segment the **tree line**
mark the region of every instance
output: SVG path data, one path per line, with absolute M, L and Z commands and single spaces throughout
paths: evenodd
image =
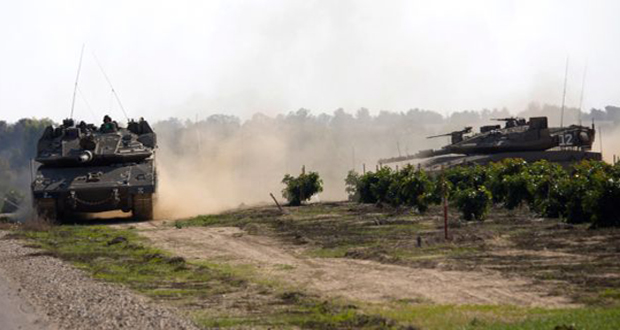
M 269 116 L 258 113 L 246 120 L 231 115 L 217 114 L 204 117 L 197 121 L 170 119 L 152 123 L 159 140 L 158 159 L 160 169 L 175 173 L 188 172 L 209 172 L 201 176 L 230 177 L 237 189 L 225 198 L 234 202 L 255 202 L 264 197 L 264 190 L 277 191 L 281 173 L 291 172 L 305 165 L 321 173 L 325 181 L 323 196 L 327 199 L 343 199 L 344 184 L 341 179 L 352 167 L 360 171 L 363 164 L 374 165 L 377 159 L 415 152 L 421 149 L 436 148 L 446 143 L 443 139 L 428 140 L 424 137 L 483 123 L 493 118 L 510 116 L 508 109 L 485 109 L 477 111 L 469 110 L 454 112 L 447 116 L 431 110 L 415 109 L 400 112 L 382 111 L 372 114 L 368 109 L 362 108 L 351 114 L 340 108 L 329 114 L 313 114 L 309 109 L 301 109 L 284 114 Z M 0 200 L 7 191 L 14 189 L 28 196 L 30 177 L 29 161 L 35 156 L 37 141 L 43 129 L 53 122 L 48 119 L 22 119 L 14 123 L 0 122 Z M 578 109 L 568 108 L 565 114 L 565 122 L 572 123 L 580 120 L 587 124 L 592 119 L 613 127 L 620 123 L 620 108 L 610 106 L 603 109 L 593 109 L 587 113 L 578 114 Z M 544 115 L 550 116 L 550 124 L 559 122 L 560 108 L 552 105 L 541 105 L 533 103 L 517 115 L 526 117 Z M 192 177 L 190 183 L 199 181 Z

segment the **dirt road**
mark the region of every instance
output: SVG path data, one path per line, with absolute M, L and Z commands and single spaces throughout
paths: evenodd
M 377 262 L 342 258 L 311 258 L 303 255 L 303 249 L 282 243 L 270 237 L 250 235 L 237 228 L 227 227 L 192 227 L 180 229 L 164 225 L 161 221 L 145 223 L 133 224 L 157 246 L 189 259 L 201 260 L 211 260 L 215 259 L 236 264 L 250 264 L 257 268 L 261 276 L 287 284 L 292 288 L 300 288 L 325 296 L 334 298 L 338 297 L 368 302 L 382 302 L 398 300 L 423 301 L 444 304 L 509 304 L 525 306 L 562 307 L 571 306 L 567 298 L 548 295 L 545 288 L 534 285 L 531 281 L 521 278 L 506 278 L 494 272 L 478 272 L 448 271 L 437 269 L 419 269 L 408 267 L 382 264 Z
M 47 255 L 39 250 L 24 246 L 25 241 L 5 238 L 7 233 L 0 230 L 0 329 L 21 329 L 25 330 L 56 329 L 70 330 L 79 329 L 97 329 L 101 330 L 118 329 L 197 329 L 191 322 L 178 315 L 176 310 L 159 305 L 142 296 L 137 295 L 124 287 L 95 280 L 88 274 L 59 259 Z
M 33 330 L 54 329 L 47 321 L 41 317 L 42 313 L 21 296 L 21 289 L 8 277 L 3 272 L 0 268 L 0 329 L 10 329 Z

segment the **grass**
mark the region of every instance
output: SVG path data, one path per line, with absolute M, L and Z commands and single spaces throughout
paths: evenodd
M 284 214 L 271 207 L 252 208 L 176 221 L 175 225 L 179 228 L 193 226 L 236 226 L 252 234 L 270 235 L 296 245 L 306 245 L 306 254 L 311 257 L 368 259 L 384 263 L 421 267 L 447 267 L 458 270 L 478 270 L 482 268 L 499 271 L 511 276 L 520 276 L 533 279 L 553 287 L 552 291 L 569 296 L 579 303 L 594 306 L 619 306 L 620 302 L 618 295 L 603 293 L 620 287 L 620 264 L 617 257 L 620 250 L 620 228 L 591 229 L 584 225 L 567 225 L 558 220 L 540 219 L 532 214 L 525 208 L 519 208 L 511 211 L 494 207 L 490 217 L 483 222 L 458 222 L 454 210 L 450 210 L 450 241 L 444 240 L 441 208 L 431 207 L 427 213 L 419 214 L 410 210 L 351 203 L 322 203 L 298 207 L 289 207 Z M 583 259 L 566 260 L 553 256 L 553 252 L 576 255 Z M 507 249 L 527 251 L 525 253 L 496 254 Z
M 534 330 L 565 329 L 620 329 L 620 308 L 592 308 L 558 309 L 533 308 L 499 305 L 439 305 L 398 303 L 389 307 L 383 306 L 369 308 L 374 312 L 403 324 L 412 324 L 423 329 L 487 329 L 491 330 L 500 329 L 523 329 Z
M 175 305 L 185 312 L 200 326 L 205 328 L 222 327 L 254 327 L 265 328 L 282 327 L 286 328 L 295 327 L 322 329 L 358 328 L 369 329 L 391 328 L 392 322 L 382 317 L 366 314 L 354 306 L 332 301 L 328 302 L 313 296 L 290 290 L 267 280 L 258 280 L 254 275 L 255 269 L 250 266 L 203 262 L 189 262 L 159 249 L 149 247 L 148 242 L 134 230 L 123 230 L 100 226 L 55 226 L 44 229 L 38 225 L 36 231 L 29 227 L 12 232 L 13 238 L 24 238 L 31 241 L 30 247 L 40 248 L 43 252 L 36 252 L 31 256 L 48 255 L 72 262 L 76 266 L 89 272 L 94 278 L 115 283 L 120 283 L 138 292 L 160 301 Z M 290 269 L 289 265 L 282 265 L 282 269 Z
M 295 291 L 287 291 L 277 296 L 282 300 L 296 307 L 268 315 L 260 315 L 240 317 L 233 316 L 221 317 L 215 317 L 207 311 L 195 313 L 193 317 L 200 326 L 207 328 L 214 328 L 244 326 L 258 326 L 267 324 L 272 327 L 297 327 L 315 329 L 388 329 L 397 328 L 397 323 L 381 316 L 364 314 L 354 305 L 335 302 L 321 301 Z
M 497 212 L 484 223 L 460 224 L 452 222 L 450 242 L 444 240 L 438 211 L 432 209 L 425 215 L 407 211 L 345 203 L 329 203 L 290 208 L 283 214 L 274 208 L 252 208 L 176 221 L 171 224 L 177 228 L 196 226 L 236 226 L 250 233 L 273 236 L 294 244 L 305 246 L 307 255 L 315 257 L 347 257 L 420 267 L 436 267 L 440 263 L 454 269 L 475 269 L 481 267 L 551 283 L 559 283 L 558 294 L 570 295 L 586 307 L 567 309 L 533 308 L 511 306 L 463 305 L 435 305 L 426 300 L 399 301 L 375 306 L 364 302 L 325 300 L 265 277 L 257 267 L 227 264 L 225 260 L 205 262 L 190 262 L 153 248 L 134 229 L 123 230 L 94 226 L 71 226 L 49 227 L 45 224 L 36 224 L 27 230 L 18 231 L 20 236 L 29 238 L 47 254 L 65 259 L 90 272 L 95 278 L 123 284 L 150 297 L 180 307 L 200 326 L 206 328 L 248 328 L 399 329 L 408 327 L 426 329 L 620 329 L 620 292 L 617 277 L 607 275 L 620 273 L 618 259 L 620 230 L 593 230 L 579 226 L 558 226 L 557 222 L 528 220 L 526 213 Z M 564 261 L 551 256 L 518 254 L 494 256 L 492 251 L 504 248 L 493 243 L 498 237 L 510 248 L 533 252 L 559 252 L 584 255 L 588 263 Z M 293 267 L 283 263 L 277 269 L 288 270 Z
M 409 324 L 426 329 L 550 329 L 563 325 L 568 329 L 620 329 L 620 276 L 620 264 L 616 258 L 620 249 L 620 229 L 591 230 L 586 226 L 566 225 L 557 220 L 540 220 L 525 209 L 510 211 L 498 209 L 485 222 L 457 223 L 451 218 L 451 241 L 444 241 L 440 209 L 431 209 L 423 215 L 408 211 L 347 203 L 330 203 L 291 208 L 284 214 L 265 208 L 248 209 L 178 221 L 181 226 L 236 226 L 243 229 L 262 229 L 257 233 L 276 237 L 294 244 L 306 244 L 306 255 L 313 257 L 366 259 L 415 267 L 446 267 L 450 269 L 475 270 L 482 268 L 499 271 L 511 276 L 522 276 L 549 287 L 552 292 L 572 298 L 586 307 L 571 309 L 553 309 L 506 306 L 464 306 L 434 305 L 423 302 L 399 304 L 394 306 L 364 307 L 371 315 L 377 314 L 401 324 Z M 552 252 L 577 255 L 586 259 L 561 259 Z M 493 254 L 506 249 L 519 249 L 529 253 Z
M 23 230 L 19 233 L 35 242 L 48 254 L 71 262 L 80 268 L 87 270 L 96 278 L 111 282 L 127 284 L 133 289 L 145 294 L 156 297 L 162 296 L 168 290 L 177 294 L 182 293 L 182 297 L 186 299 L 229 292 L 245 285 L 244 281 L 205 265 L 186 262 L 183 258 L 174 257 L 164 251 L 146 246 L 144 240 L 133 230 L 121 230 L 98 226 L 56 226 L 44 231 Z
M 354 203 L 322 203 L 298 207 L 288 207 L 286 213 L 281 213 L 272 208 L 255 208 L 233 211 L 215 215 L 204 215 L 174 222 L 174 226 L 178 228 L 197 226 L 233 226 L 241 228 L 252 234 L 259 234 L 276 236 L 296 245 L 309 244 L 305 254 L 311 257 L 332 258 L 340 258 L 344 257 L 373 260 L 385 263 L 402 264 L 416 266 L 427 266 L 441 263 L 445 259 L 473 255 L 480 252 L 480 242 L 474 241 L 459 244 L 447 243 L 443 240 L 441 232 L 437 230 L 437 221 L 434 217 L 424 216 L 406 209 L 379 208 L 375 206 L 361 205 Z M 419 238 L 421 246 L 417 246 Z

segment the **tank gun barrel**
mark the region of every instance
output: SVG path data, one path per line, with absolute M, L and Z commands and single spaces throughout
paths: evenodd
M 411 160 L 418 159 L 423 159 L 437 156 L 446 155 L 452 153 L 448 150 L 444 149 L 433 150 L 435 149 L 429 149 L 425 150 L 422 150 L 413 155 L 409 155 L 396 157 L 379 159 L 378 162 L 381 165 Z
M 451 133 L 445 133 L 447 134 L 443 134 L 431 136 L 425 137 L 428 139 L 436 138 L 439 137 L 450 136 L 453 134 Z
M 432 136 L 428 136 L 427 139 L 435 138 L 439 137 L 448 136 L 460 135 L 469 133 L 472 131 L 473 127 L 465 127 L 464 129 L 459 131 L 455 131 L 448 133 L 437 135 Z

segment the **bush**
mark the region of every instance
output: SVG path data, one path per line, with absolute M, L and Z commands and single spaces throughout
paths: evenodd
M 505 159 L 496 163 L 492 163 L 488 165 L 488 177 L 485 185 L 492 194 L 494 203 L 502 203 L 506 201 L 506 197 L 508 193 L 508 187 L 505 179 L 511 176 L 520 174 L 528 164 L 522 159 Z
M 416 169 L 412 166 L 408 165 L 398 172 L 393 173 L 391 182 L 386 199 L 394 206 L 406 205 L 408 206 L 417 208 L 420 212 L 425 212 L 432 198 L 432 194 L 434 190 L 432 181 L 427 176 L 425 172 Z
M 361 177 L 358 173 L 353 170 L 350 170 L 347 175 L 345 179 L 345 190 L 348 196 L 348 200 L 355 202 L 360 202 L 361 198 L 360 188 L 361 184 Z
M 586 213 L 591 215 L 591 221 L 594 226 L 599 227 L 620 226 L 620 207 L 618 207 L 620 200 L 620 180 L 612 177 L 606 177 L 603 182 L 601 182 L 599 189 L 589 191 L 585 197 L 583 207 Z
M 502 181 L 504 188 L 504 207 L 510 210 L 520 206 L 523 202 L 531 202 L 532 198 L 529 187 L 531 183 L 532 179 L 531 175 L 525 171 L 520 173 L 504 177 Z
M 555 218 L 559 217 L 562 213 L 565 202 L 564 198 L 559 189 L 559 182 L 563 181 L 568 175 L 566 171 L 557 163 L 550 163 L 544 159 L 531 164 L 528 168 L 530 176 L 530 180 L 528 188 L 531 199 L 529 202 L 529 208 L 544 217 Z
M 390 201 L 389 193 L 390 187 L 394 178 L 394 172 L 388 167 L 383 167 L 375 172 L 367 172 L 359 177 L 358 187 L 359 199 L 360 203 L 381 203 Z
M 322 182 L 317 172 L 310 172 L 306 174 L 302 173 L 299 177 L 294 177 L 288 174 L 287 173 L 281 182 L 287 186 L 282 191 L 283 198 L 286 198 L 291 206 L 299 206 L 303 202 L 308 200 L 315 194 L 323 191 Z
M 475 219 L 476 220 L 480 220 L 484 219 L 492 203 L 492 195 L 485 186 L 481 186 L 477 188 L 467 188 L 458 192 L 456 198 L 457 207 L 462 213 L 464 219 L 468 221 Z
M 455 193 L 459 190 L 470 188 L 477 188 L 483 185 L 485 185 L 488 179 L 488 167 L 485 167 L 478 165 L 472 166 L 459 166 L 448 169 L 444 173 L 445 180 L 449 183 L 450 192 Z
M 566 204 L 563 213 L 568 223 L 584 223 L 591 222 L 595 213 L 599 207 L 598 201 L 594 197 L 598 196 L 603 188 L 603 184 L 609 177 L 611 166 L 602 162 L 592 161 L 583 161 L 573 167 L 571 175 L 560 182 L 558 187 L 560 199 Z M 589 199 L 587 208 L 586 206 L 586 198 Z
M 487 165 L 463 166 L 447 169 L 444 173 L 431 179 L 422 171 L 417 170 L 412 166 L 406 166 L 399 171 L 394 171 L 387 167 L 360 176 L 354 172 L 350 172 L 345 181 L 350 198 L 365 203 L 387 202 L 394 206 L 406 205 L 424 212 L 429 204 L 440 203 L 444 192 L 444 183 L 449 199 L 454 201 L 466 220 L 484 218 L 492 202 L 501 204 L 509 210 L 526 203 L 530 209 L 545 217 L 565 217 L 568 223 L 591 223 L 595 226 L 620 226 L 620 183 L 620 163 L 613 166 L 600 161 L 584 161 L 575 165 L 568 171 L 563 169 L 559 164 L 551 163 L 543 160 L 530 164 L 521 159 L 505 159 L 500 162 Z

